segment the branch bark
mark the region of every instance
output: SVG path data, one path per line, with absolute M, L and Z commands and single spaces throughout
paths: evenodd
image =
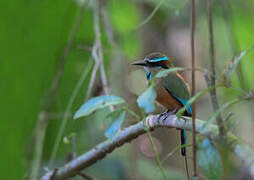
M 176 128 L 185 129 L 191 131 L 192 129 L 192 124 L 191 120 L 186 120 L 182 119 L 178 120 L 176 116 L 172 115 L 163 121 L 161 116 L 160 119 L 159 115 L 150 115 L 145 120 L 131 126 L 130 126 L 122 131 L 115 137 L 107 140 L 98 145 L 86 153 L 80 156 L 68 163 L 64 166 L 53 171 L 46 173 L 40 180 L 48 180 L 52 179 L 56 180 L 69 178 L 79 174 L 79 172 L 92 165 L 103 158 L 117 148 L 128 142 L 135 139 L 139 136 L 145 133 L 147 129 L 151 131 L 157 128 L 167 127 L 168 128 Z M 254 149 L 249 145 L 242 141 L 242 140 L 231 133 L 228 133 L 225 137 L 225 141 L 238 158 L 242 160 L 248 168 L 253 178 L 254 176 Z M 219 133 L 217 125 L 210 125 L 201 131 L 201 127 L 207 122 L 200 120 L 196 119 L 196 131 L 202 135 L 207 137 L 214 141 L 219 140 Z

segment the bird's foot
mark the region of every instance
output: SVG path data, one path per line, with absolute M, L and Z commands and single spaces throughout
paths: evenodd
M 177 109 L 172 110 L 174 111 L 167 110 L 162 113 L 159 115 L 159 120 L 160 118 L 163 124 L 165 120 L 171 115 L 175 114 L 177 111 Z
M 163 112 L 159 115 L 159 119 L 162 117 L 167 115 L 170 111 L 167 109 L 167 110 Z

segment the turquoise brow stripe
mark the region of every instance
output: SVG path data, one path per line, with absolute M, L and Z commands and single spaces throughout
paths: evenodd
M 161 58 L 151 59 L 148 61 L 152 62 L 156 62 L 164 60 L 168 60 L 168 58 L 167 57 L 163 57 Z

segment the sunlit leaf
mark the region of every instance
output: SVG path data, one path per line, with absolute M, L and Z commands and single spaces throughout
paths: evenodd
M 200 144 L 199 144 L 197 152 L 197 160 L 199 167 L 203 172 L 206 177 L 210 180 L 220 180 L 222 176 L 223 170 L 222 161 L 219 153 L 217 149 L 213 146 L 209 140 L 210 139 L 206 139 Z
M 145 92 L 140 96 L 139 96 L 137 100 L 139 107 L 140 107 L 145 110 L 146 114 L 147 113 L 153 112 L 155 108 L 155 104 L 156 92 L 154 90 L 152 86 L 149 86 Z
M 252 46 L 252 47 L 246 50 L 241 52 L 239 56 L 234 57 L 230 63 L 229 63 L 227 67 L 224 71 L 222 77 L 222 82 L 227 86 L 231 86 L 231 84 L 230 79 L 232 74 L 235 70 L 244 56 L 249 52 L 254 49 L 254 46 Z
M 116 110 L 107 115 L 106 120 L 107 121 L 114 121 L 111 125 L 107 130 L 105 133 L 105 136 L 109 138 L 113 138 L 116 135 L 120 128 L 125 118 L 126 112 L 124 109 L 118 109 L 120 110 Z
M 90 114 L 99 109 L 105 108 L 105 107 L 113 105 L 121 104 L 125 102 L 123 99 L 117 96 L 107 95 L 103 96 L 100 96 L 93 98 L 89 100 L 84 104 L 81 106 L 79 110 L 75 113 L 74 118 L 74 119 L 78 119 L 77 118 L 90 115 Z
M 171 68 L 166 70 L 162 70 L 158 72 L 155 76 L 155 78 L 157 78 L 166 77 L 168 74 L 169 73 L 180 71 L 183 71 L 184 69 L 185 68 L 177 67 L 173 67 L 175 68 Z

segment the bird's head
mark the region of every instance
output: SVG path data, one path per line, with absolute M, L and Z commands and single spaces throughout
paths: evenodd
M 167 69 L 172 67 L 173 65 L 171 60 L 165 55 L 161 53 L 155 52 L 157 53 L 151 53 L 144 58 L 145 59 L 141 61 L 137 61 L 133 63 L 132 64 L 132 65 L 143 66 L 145 71 L 146 71 L 146 77 L 148 80 L 151 79 L 152 75 L 153 74 L 163 69 Z

